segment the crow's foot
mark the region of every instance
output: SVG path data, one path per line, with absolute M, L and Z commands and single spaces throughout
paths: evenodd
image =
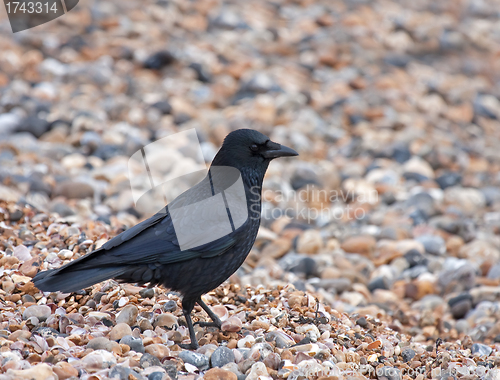
M 186 343 L 180 343 L 178 344 L 181 348 L 189 350 L 196 350 L 200 347 L 199 346 L 197 342 L 192 342 L 188 344 Z

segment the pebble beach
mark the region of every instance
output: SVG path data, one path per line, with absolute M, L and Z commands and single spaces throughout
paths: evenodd
M 0 380 L 118 379 L 123 380 L 304 380 L 500 379 L 500 2 L 496 0 L 284 0 L 243 2 L 235 0 L 82 1 L 62 18 L 13 35 L 5 12 L 0 15 Z M 109 280 L 74 293 L 43 293 L 30 281 L 39 271 L 58 267 L 90 252 L 163 207 L 163 198 L 155 199 L 142 209 L 135 206 L 129 179 L 129 158 L 143 147 L 162 138 L 195 128 L 206 164 L 210 163 L 227 133 L 240 128 L 253 128 L 298 151 L 301 156 L 272 162 L 265 177 L 261 228 L 247 260 L 228 281 L 202 298 L 223 321 L 222 329 L 194 326 L 201 346 L 196 352 L 183 349 L 178 344 L 190 342 L 179 295 L 161 287 L 148 288 Z M 181 149 L 166 161 L 159 151 L 155 157 L 169 174 L 192 167 L 191 152 Z M 170 183 L 167 200 L 185 190 L 186 183 Z M 192 320 L 207 321 L 209 316 L 196 305 Z

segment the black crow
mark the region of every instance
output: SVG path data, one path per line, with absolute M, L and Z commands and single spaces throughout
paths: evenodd
M 118 235 L 98 249 L 59 268 L 38 273 L 33 279 L 37 288 L 43 291 L 73 292 L 111 278 L 124 282 L 164 286 L 183 295 L 182 306 L 192 342 L 184 347 L 194 349 L 198 347 L 190 314 L 196 302 L 206 311 L 213 322 L 200 325 L 221 327 L 221 321 L 200 298 L 202 294 L 214 289 L 226 280 L 242 265 L 253 245 L 260 225 L 261 201 L 261 191 L 264 175 L 271 160 L 279 157 L 299 155 L 294 150 L 274 142 L 260 132 L 241 128 L 228 134 L 214 159 L 206 177 L 199 183 L 176 198 L 155 215 Z

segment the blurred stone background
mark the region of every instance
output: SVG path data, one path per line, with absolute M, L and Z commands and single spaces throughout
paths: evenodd
M 3 8 L 0 12 L 0 193 L 4 218 L 0 249 L 5 257 L 18 257 L 5 264 L 4 282 L 25 262 L 43 257 L 42 268 L 54 267 L 87 252 L 146 216 L 134 207 L 127 172 L 128 158 L 143 146 L 169 134 L 193 128 L 197 130 L 206 162 L 210 162 L 226 134 L 237 128 L 256 128 L 277 141 L 299 150 L 300 158 L 271 163 L 265 183 L 262 230 L 246 263 L 231 279 L 232 284 L 272 287 L 291 283 L 298 291 L 310 290 L 323 302 L 349 315 L 375 315 L 396 331 L 405 332 L 417 342 L 470 338 L 491 346 L 475 346 L 496 357 L 500 335 L 500 101 L 500 0 L 389 1 L 385 0 L 272 1 L 146 0 L 138 1 L 83 1 L 65 16 L 31 30 L 12 34 Z

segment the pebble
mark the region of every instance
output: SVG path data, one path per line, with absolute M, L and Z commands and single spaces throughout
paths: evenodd
M 412 349 L 410 348 L 406 348 L 402 350 L 401 354 L 404 362 L 407 363 L 413 360 L 413 358 L 416 356 L 416 352 Z
M 160 314 L 156 316 L 154 323 L 154 327 L 160 326 L 165 326 L 170 329 L 172 329 L 175 325 L 179 325 L 177 319 L 173 314 L 169 313 L 163 313 L 165 314 Z
M 426 252 L 433 255 L 444 255 L 446 251 L 446 245 L 444 239 L 439 236 L 433 235 L 423 235 L 416 238 L 416 240 L 423 244 Z
M 482 356 L 490 356 L 493 351 L 492 348 L 484 344 L 478 343 L 474 343 L 471 348 L 471 351 L 473 355 Z
M 136 322 L 139 310 L 138 310 L 137 306 L 133 305 L 126 305 L 120 312 L 117 316 L 116 318 L 116 322 L 117 324 L 124 323 L 129 324 L 127 325 L 132 326 L 136 325 Z
M 111 330 L 109 335 L 109 339 L 113 341 L 117 341 L 121 340 L 124 336 L 128 335 L 132 335 L 132 330 L 128 324 L 124 323 L 117 323 Z
M 168 347 L 162 344 L 150 344 L 145 347 L 145 352 L 161 360 L 170 354 Z
M 57 376 L 49 365 L 45 363 L 41 363 L 31 368 L 22 370 L 18 370 L 8 369 L 6 375 L 13 379 L 26 380 L 57 380 Z
M 109 377 L 113 378 L 117 378 L 121 380 L 137 379 L 138 380 L 145 380 L 145 378 L 140 374 L 130 368 L 128 368 L 122 365 L 117 365 L 112 368 L 109 372 Z
M 87 343 L 87 348 L 90 348 L 94 350 L 102 350 L 111 351 L 112 349 L 112 345 L 111 341 L 107 338 L 103 337 L 98 337 L 89 341 L 88 345 Z
M 102 369 L 109 368 L 116 364 L 116 359 L 113 354 L 107 351 L 103 350 L 97 350 L 92 352 L 87 355 L 82 359 L 82 363 L 84 367 L 87 371 L 94 372 Z
M 150 367 L 161 366 L 161 364 L 160 360 L 156 357 L 148 353 L 144 353 L 141 357 L 140 362 L 140 367 L 144 369 Z
M 120 344 L 124 344 L 129 346 L 131 351 L 135 351 L 139 353 L 143 353 L 146 351 L 145 350 L 142 339 L 141 338 L 137 338 L 130 335 L 124 335 L 119 342 Z
M 175 312 L 177 308 L 177 303 L 171 299 L 164 304 L 163 310 L 168 313 L 171 312 L 169 313 Z
M 213 368 L 209 370 L 204 374 L 204 379 L 207 380 L 237 380 L 238 376 L 232 372 L 223 369 L 217 368 Z
M 179 354 L 179 358 L 183 360 L 186 363 L 188 363 L 196 367 L 200 370 L 205 370 L 209 368 L 209 360 L 205 355 L 193 352 L 187 351 L 183 351 Z
M 154 289 L 152 288 L 144 288 L 139 291 L 139 295 L 143 298 L 153 298 L 155 294 Z
M 231 317 L 226 320 L 227 321 L 222 322 L 221 330 L 223 331 L 232 332 L 236 332 L 240 331 L 242 327 L 242 323 L 240 319 L 236 317 Z
M 210 362 L 212 367 L 222 367 L 228 363 L 236 362 L 235 361 L 235 356 L 232 350 L 224 346 L 220 346 L 214 351 L 210 357 Z
M 23 313 L 23 319 L 28 319 L 32 317 L 36 317 L 39 321 L 45 321 L 50 316 L 52 312 L 49 306 L 43 305 L 33 305 L 28 307 L 27 307 Z
M 370 255 L 375 248 L 376 243 L 376 239 L 371 236 L 353 236 L 348 238 L 341 244 L 341 248 L 346 252 L 351 253 L 357 253 L 365 255 Z
M 78 370 L 70 364 L 67 362 L 60 361 L 53 368 L 53 372 L 57 375 L 59 380 L 65 380 L 69 379 L 73 377 L 78 377 Z

